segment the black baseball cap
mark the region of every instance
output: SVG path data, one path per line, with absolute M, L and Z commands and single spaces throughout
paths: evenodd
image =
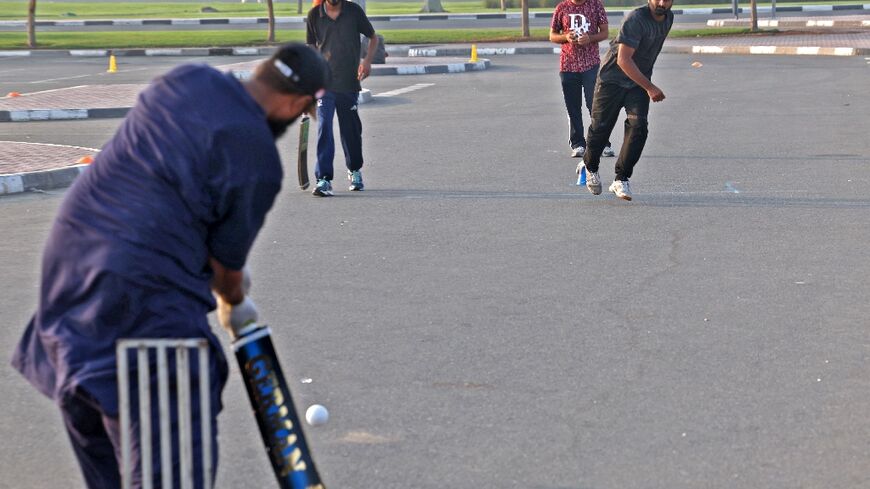
M 310 95 L 317 99 L 321 98 L 331 78 L 331 71 L 327 62 L 319 53 L 307 45 L 299 43 L 288 43 L 277 50 L 267 62 L 269 66 L 275 69 L 287 83 L 287 91 Z

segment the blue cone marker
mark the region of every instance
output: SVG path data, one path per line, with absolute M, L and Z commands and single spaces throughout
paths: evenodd
M 586 184 L 586 171 L 585 166 L 583 166 L 580 171 L 578 175 L 578 177 L 576 185 L 579 186 L 585 186 Z

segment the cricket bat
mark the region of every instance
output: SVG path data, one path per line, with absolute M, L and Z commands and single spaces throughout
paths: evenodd
M 301 190 L 306 190 L 310 184 L 308 172 L 307 158 L 308 156 L 308 141 L 309 137 L 310 118 L 308 115 L 304 115 L 301 119 L 298 149 L 298 153 L 297 170 L 299 186 Z
M 253 325 L 242 330 L 232 344 L 251 404 L 268 456 L 281 489 L 324 489 L 308 448 L 301 424 L 271 340 L 271 330 L 266 326 Z

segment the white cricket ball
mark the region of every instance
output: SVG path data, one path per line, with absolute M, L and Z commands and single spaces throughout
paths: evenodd
M 312 426 L 318 426 L 327 423 L 329 418 L 329 412 L 323 405 L 315 404 L 308 408 L 305 414 L 306 421 Z

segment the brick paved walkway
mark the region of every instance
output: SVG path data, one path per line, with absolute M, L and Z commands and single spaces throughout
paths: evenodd
M 87 156 L 95 156 L 99 151 L 98 149 L 75 146 L 5 141 L 0 141 L 0 175 L 3 175 L 50 170 L 77 165 L 80 159 Z
M 72 87 L 28 93 L 24 93 L 18 97 L 6 97 L 0 98 L 0 110 L 76 109 L 99 108 L 132 107 L 138 94 L 147 84 L 116 84 L 114 85 L 89 85 Z
M 818 16 L 790 16 L 786 17 L 780 16 L 773 18 L 768 12 L 758 14 L 758 27 L 775 27 L 793 29 L 816 29 L 820 28 L 831 29 L 859 29 L 870 28 L 870 15 L 843 15 L 822 17 Z M 752 19 L 747 15 L 743 15 L 737 19 L 715 19 L 706 21 L 708 26 L 750 27 Z
M 735 36 L 692 38 L 675 38 L 667 40 L 665 46 L 768 46 L 801 47 L 855 48 L 870 49 L 870 30 L 851 32 L 844 32 L 836 31 L 823 34 L 815 34 L 802 31 L 788 31 L 775 35 L 757 35 Z

